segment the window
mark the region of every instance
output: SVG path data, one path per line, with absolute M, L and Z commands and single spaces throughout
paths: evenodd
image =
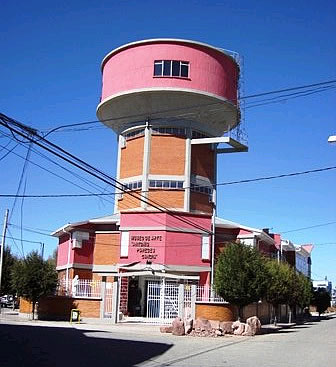
M 202 260 L 209 260 L 210 258 L 210 245 L 209 236 L 207 235 L 203 235 L 202 238 L 202 243 L 201 254 Z
M 182 136 L 186 136 L 186 128 L 180 128 L 162 127 L 153 127 L 152 130 L 152 134 L 155 135 L 169 135 Z
M 180 77 L 187 78 L 189 77 L 189 62 L 184 61 L 172 60 L 157 60 L 155 61 L 154 62 L 154 76 Z
M 120 257 L 128 257 L 129 238 L 129 232 L 123 231 L 125 232 L 121 232 L 121 242 L 120 253 Z
M 149 186 L 150 188 L 169 189 L 183 189 L 183 181 L 162 180 L 161 180 L 149 180 Z

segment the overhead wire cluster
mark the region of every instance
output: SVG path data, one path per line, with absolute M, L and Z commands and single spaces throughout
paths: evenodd
M 93 127 L 88 127 L 102 122 L 113 121 L 113 119 L 109 119 L 105 121 L 94 120 L 60 125 L 40 133 L 35 129 L 11 118 L 3 114 L 0 114 L 0 124 L 4 127 L 8 129 L 10 134 L 0 133 L 4 136 L 9 138 L 16 139 L 15 147 L 9 148 L 11 141 L 6 145 L 0 145 L 2 151 L 7 151 L 1 158 L 0 156 L 0 161 L 10 154 L 14 154 L 19 157 L 25 160 L 25 166 L 28 162 L 66 181 L 87 192 L 87 194 L 63 194 L 33 195 L 19 194 L 20 182 L 17 194 L 1 194 L 0 197 L 14 197 L 14 199 L 21 198 L 38 197 L 42 198 L 59 197 L 85 197 L 96 196 L 113 204 L 115 193 L 106 192 L 105 188 L 70 170 L 32 147 L 32 143 L 75 167 L 85 172 L 108 185 L 128 195 L 129 199 L 147 203 L 150 207 L 159 211 L 164 212 L 176 217 L 179 220 L 198 229 L 207 233 L 212 234 L 212 232 L 187 219 L 177 216 L 175 211 L 169 210 L 161 201 L 161 204 L 147 197 L 144 192 L 130 191 L 120 182 L 113 177 L 96 168 L 58 146 L 45 138 L 55 132 L 62 131 L 91 129 Z M 336 80 L 328 80 L 328 81 L 265 92 L 241 97 L 241 100 L 251 100 L 251 102 L 246 104 L 246 108 L 252 108 L 266 104 L 282 102 L 295 98 L 307 96 L 312 94 L 324 92 L 336 89 Z M 93 189 L 99 190 L 95 192 L 73 182 L 38 164 L 31 161 L 30 157 L 31 151 L 62 169 L 88 185 Z M 332 166 L 305 171 L 295 172 L 272 176 L 261 177 L 244 180 L 219 183 L 216 186 L 222 186 L 268 180 L 279 178 L 295 176 L 331 170 L 336 169 L 336 166 Z M 157 112 L 157 113 L 170 112 L 176 112 L 176 118 L 183 117 L 187 111 L 195 106 Z M 18 145 L 26 147 L 28 151 L 25 157 L 14 152 Z M 211 103 L 198 106 L 200 109 L 205 108 L 216 108 L 217 103 Z M 122 116 L 135 121 L 142 115 Z M 120 205 L 122 209 L 122 203 Z

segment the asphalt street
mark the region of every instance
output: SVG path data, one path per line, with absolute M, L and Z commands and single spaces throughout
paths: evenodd
M 236 337 L 232 336 L 217 338 L 176 337 L 169 334 L 160 334 L 157 326 L 141 325 L 94 325 L 88 324 L 72 325 L 68 323 L 44 322 L 31 322 L 8 319 L 4 318 L 0 319 L 0 367 L 33 366 L 63 367 L 77 365 L 81 367 L 90 366 L 96 366 L 189 367 L 207 366 L 218 367 L 249 367 L 253 366 L 264 367 L 278 366 L 309 367 L 336 367 L 335 353 L 336 341 L 336 317 L 331 317 L 318 322 L 312 322 L 268 334 L 252 337 Z

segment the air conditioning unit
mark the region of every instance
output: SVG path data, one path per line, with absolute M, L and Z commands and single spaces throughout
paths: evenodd
M 89 232 L 86 232 L 76 231 L 72 233 L 72 248 L 82 248 L 82 241 L 85 240 L 89 240 Z

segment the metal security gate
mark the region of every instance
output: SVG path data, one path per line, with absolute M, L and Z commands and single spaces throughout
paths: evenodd
M 104 291 L 103 298 L 104 311 L 103 316 L 105 318 L 112 318 L 114 317 L 113 312 L 115 312 L 113 309 L 113 283 L 106 283 L 106 287 Z
M 164 277 L 161 281 L 148 281 L 147 286 L 147 321 L 155 323 L 171 323 L 172 320 L 179 315 L 179 285 L 175 282 L 166 282 Z

